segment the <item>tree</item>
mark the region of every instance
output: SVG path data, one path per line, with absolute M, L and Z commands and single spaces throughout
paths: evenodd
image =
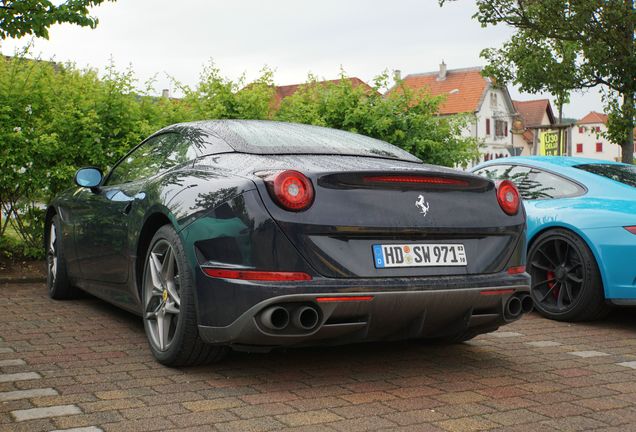
M 360 85 L 356 86 L 342 73 L 341 78 L 337 83 L 317 81 L 315 77 L 310 76 L 309 81 L 291 96 L 282 100 L 279 110 L 275 115 L 275 119 L 279 120 L 324 126 L 358 133 L 383 140 L 402 148 L 429 163 L 450 166 L 465 165 L 478 156 L 478 142 L 473 138 L 465 138 L 461 136 L 462 129 L 468 125 L 469 118 L 464 116 L 444 117 L 437 115 L 442 98 L 432 97 L 424 92 L 415 92 L 405 86 L 385 98 L 380 92 L 388 87 L 388 74 L 384 73 L 375 78 L 372 88 Z
M 27 35 L 32 35 L 38 37 L 48 38 L 48 30 L 51 25 L 58 23 L 69 23 L 94 28 L 98 23 L 97 18 L 90 16 L 87 8 L 101 4 L 105 0 L 67 0 L 58 5 L 54 5 L 51 1 L 45 0 L 0 0 L 0 41 L 9 38 L 17 38 Z
M 473 16 L 484 26 L 504 24 L 516 29 L 516 33 L 500 48 L 485 49 L 481 55 L 490 62 L 485 71 L 504 82 L 512 82 L 520 86 L 522 90 L 531 92 L 548 91 L 557 97 L 557 105 L 567 103 L 570 92 L 601 86 L 606 111 L 609 115 L 607 138 L 621 146 L 623 162 L 633 163 L 636 83 L 636 57 L 634 33 L 636 29 L 636 13 L 633 0 L 477 0 L 478 12 Z M 453 0 L 440 0 L 441 5 Z

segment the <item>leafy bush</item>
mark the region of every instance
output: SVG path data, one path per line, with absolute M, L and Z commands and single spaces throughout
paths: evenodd
M 386 73 L 377 78 L 371 92 L 363 86 L 356 87 L 343 75 L 339 83 L 322 85 L 313 77 L 296 93 L 277 106 L 274 102 L 274 89 L 271 69 L 263 69 L 258 79 L 248 84 L 244 76 L 236 80 L 226 79 L 212 62 L 205 67 L 195 88 L 175 83 L 185 96 L 180 100 L 152 97 L 154 92 L 152 79 L 141 91 L 132 70 L 118 71 L 112 63 L 101 77 L 95 70 L 81 70 L 70 64 L 63 65 L 17 57 L 0 57 L 0 210 L 0 241 L 4 238 L 8 226 L 15 230 L 23 244 L 22 253 L 31 256 L 42 256 L 43 209 L 56 193 L 70 186 L 75 171 L 82 166 L 96 166 L 106 169 L 149 134 L 170 124 L 186 121 L 215 118 L 272 119 L 321 125 L 357 132 L 391 142 L 418 156 L 427 162 L 449 166 L 462 165 L 476 156 L 477 143 L 471 138 L 458 138 L 467 120 L 461 117 L 446 118 L 435 115 L 441 99 L 405 90 L 385 99 L 380 93 L 388 83 Z M 8 240 L 0 242 L 0 252 L 8 247 Z

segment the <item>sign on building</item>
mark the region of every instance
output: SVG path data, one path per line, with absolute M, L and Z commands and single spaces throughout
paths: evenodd
M 559 131 L 554 131 L 550 130 L 541 132 L 539 137 L 540 143 L 539 154 L 546 156 L 552 156 L 567 155 L 567 149 L 566 136 L 565 131 L 561 131 L 562 135 L 561 140 L 561 147 L 559 150 L 559 135 L 558 137 Z

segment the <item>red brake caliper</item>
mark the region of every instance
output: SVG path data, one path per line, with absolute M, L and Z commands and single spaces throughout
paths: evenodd
M 547 282 L 547 284 L 548 288 L 552 290 L 552 296 L 556 299 L 558 298 L 559 290 L 560 288 L 553 289 L 553 288 L 556 283 L 555 281 L 550 281 L 552 282 Z M 551 271 L 547 271 L 547 280 L 550 280 L 555 278 L 555 273 Z

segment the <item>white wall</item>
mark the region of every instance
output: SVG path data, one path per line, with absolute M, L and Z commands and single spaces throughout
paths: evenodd
M 481 161 L 485 160 L 483 156 L 485 153 L 510 155 L 507 147 L 511 146 L 513 142 L 513 135 L 511 131 L 514 113 L 506 100 L 507 94 L 499 89 L 489 88 L 486 93 L 480 109 L 476 114 L 476 120 L 477 138 L 484 141 L 485 146 L 479 149 L 482 156 Z M 495 120 L 502 120 L 507 122 L 507 136 L 495 136 L 496 127 Z M 486 119 L 490 119 L 490 134 L 486 135 Z M 492 98 L 492 94 L 496 95 L 496 102 Z
M 583 157 L 607 160 L 616 160 L 620 161 L 621 155 L 621 149 L 618 145 L 611 143 L 600 134 L 608 129 L 601 123 L 596 124 L 574 125 L 572 132 L 572 156 Z M 602 143 L 602 152 L 596 152 L 596 143 Z M 577 152 L 577 144 L 582 144 L 583 152 Z M 597 132 L 597 128 L 600 128 L 600 132 Z M 582 131 L 578 130 L 582 127 Z

